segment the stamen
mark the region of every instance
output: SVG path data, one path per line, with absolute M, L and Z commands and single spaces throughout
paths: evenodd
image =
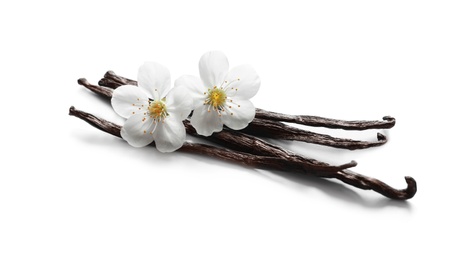
M 157 122 L 162 121 L 169 115 L 167 111 L 167 108 L 164 102 L 165 101 L 154 101 L 149 104 L 148 110 L 150 114 L 150 117 L 157 121 Z
M 208 109 L 208 113 L 212 109 L 218 113 L 223 110 L 226 103 L 227 97 L 226 93 L 225 92 L 222 88 L 217 88 L 215 85 L 213 88 L 208 90 L 208 95 L 204 103 L 204 105 L 209 105 Z
M 233 83 L 240 80 L 240 78 L 237 78 L 237 79 L 229 81 L 224 81 L 222 85 L 224 84 L 226 85 L 222 88 L 225 90 Z M 233 87 L 230 89 L 234 89 Z

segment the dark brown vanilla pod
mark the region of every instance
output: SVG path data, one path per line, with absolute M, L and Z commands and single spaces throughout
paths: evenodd
M 257 108 L 255 117 L 257 118 L 275 121 L 280 121 L 316 127 L 322 127 L 334 129 L 353 130 L 382 129 L 388 129 L 393 127 L 396 122 L 395 118 L 388 116 L 383 117 L 383 121 L 369 121 L 361 120 L 351 121 L 332 119 L 322 117 L 305 115 L 289 115 L 265 110 Z M 122 85 L 137 85 L 137 81 L 120 76 L 111 71 L 107 71 L 102 79 L 97 83 L 101 86 L 109 87 L 114 89 Z M 381 145 L 380 141 L 377 145 Z
M 353 130 L 383 129 L 388 129 L 393 127 L 396 122 L 395 118 L 388 116 L 382 117 L 383 121 L 362 121 L 358 120 L 354 121 L 349 121 L 333 119 L 325 118 L 316 116 L 302 115 L 290 115 L 274 112 L 268 111 L 261 109 L 257 108 L 255 117 L 258 118 L 270 120 L 287 122 L 316 127 L 322 127 L 334 129 Z
M 281 122 L 255 118 L 246 128 L 240 131 L 256 136 L 287 140 L 298 141 L 333 147 L 336 148 L 353 150 L 362 149 L 379 146 L 384 144 L 388 141 L 385 136 L 379 133 L 377 134 L 378 142 L 371 142 L 348 139 L 342 138 L 338 138 L 323 134 L 320 134 L 297 128 L 286 125 Z M 112 88 L 90 84 L 86 79 L 82 78 L 78 80 L 79 84 L 98 94 L 109 98 L 112 97 Z M 106 75 L 110 75 L 111 83 L 108 84 L 113 87 L 117 84 L 125 80 L 129 81 L 129 80 L 116 75 L 112 72 L 107 72 Z
M 248 126 L 240 131 L 256 136 L 270 138 L 305 142 L 337 148 L 353 150 L 360 149 L 365 149 L 378 146 L 385 144 L 387 140 L 385 136 L 377 132 L 377 142 L 371 142 L 340 138 L 333 137 L 325 134 L 321 134 L 289 126 L 281 122 L 258 118 L 255 118 Z
M 313 175 L 324 178 L 335 178 L 345 183 L 361 189 L 369 190 L 373 190 L 389 198 L 399 200 L 406 200 L 411 198 L 415 195 L 417 188 L 415 180 L 411 177 L 405 177 L 407 184 L 407 188 L 399 190 L 395 189 L 379 180 L 355 173 L 349 170 L 343 169 L 334 172 L 332 166 L 319 162 L 316 168 L 300 161 L 298 156 L 267 156 L 263 156 L 226 149 L 203 144 L 196 144 L 187 142 L 178 150 L 180 151 L 204 155 L 254 167 L 300 173 L 307 175 Z M 120 137 L 120 126 L 85 112 L 77 110 L 71 106 L 68 113 L 85 121 L 98 129 L 115 136 Z M 275 150 L 264 150 L 267 148 L 263 146 L 256 149 L 262 153 L 274 154 Z M 324 171 L 320 170 L 322 167 L 326 167 Z M 345 168 L 351 167 L 351 165 L 346 165 Z

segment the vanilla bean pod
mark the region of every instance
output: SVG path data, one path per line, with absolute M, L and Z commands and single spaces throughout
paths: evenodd
M 362 149 L 379 146 L 384 144 L 388 141 L 385 136 L 377 132 L 377 142 L 371 142 L 348 139 L 342 138 L 338 138 L 323 134 L 313 132 L 294 127 L 292 127 L 280 122 L 259 118 L 255 118 L 248 126 L 240 131 L 256 136 L 296 141 L 300 141 L 310 143 L 351 150 Z
M 301 115 L 290 115 L 274 112 L 268 111 L 261 109 L 257 108 L 255 117 L 270 120 L 281 121 L 316 127 L 322 127 L 334 129 L 353 130 L 381 129 L 388 129 L 393 127 L 396 122 L 395 118 L 388 116 L 382 117 L 383 121 L 365 121 L 361 120 L 351 121 L 332 119 L 315 116 Z
M 348 170 L 341 170 L 337 172 L 331 172 L 331 168 L 323 172 L 319 172 L 319 169 L 311 169 L 311 172 L 306 168 L 299 168 L 300 164 L 295 161 L 279 157 L 254 155 L 246 153 L 211 146 L 202 144 L 195 144 L 187 142 L 178 151 L 202 154 L 209 156 L 234 162 L 256 167 L 272 169 L 309 174 L 313 174 L 319 177 L 328 178 L 336 178 L 343 182 L 361 189 L 369 190 L 373 190 L 389 198 L 399 200 L 404 200 L 412 198 L 415 194 L 417 190 L 416 181 L 411 177 L 405 177 L 407 184 L 407 188 L 400 190 L 395 189 L 377 179 L 358 174 Z M 121 127 L 115 124 L 85 112 L 77 110 L 72 106 L 69 110 L 69 114 L 77 117 L 87 122 L 98 129 L 121 138 L 120 131 Z
M 360 120 L 352 121 L 332 119 L 317 116 L 299 115 L 289 115 L 265 110 L 257 108 L 255 117 L 257 118 L 270 120 L 287 122 L 316 127 L 322 127 L 335 129 L 352 130 L 382 129 L 388 129 L 393 127 L 396 122 L 395 118 L 388 116 L 383 117 L 383 121 L 370 121 Z M 97 83 L 101 86 L 109 87 L 114 89 L 122 85 L 137 85 L 137 81 L 120 76 L 111 71 L 107 71 L 102 79 Z
M 257 136 L 296 141 L 300 141 L 310 143 L 328 146 L 336 148 L 347 149 L 351 150 L 362 149 L 378 146 L 385 144 L 387 140 L 385 136 L 379 133 L 377 133 L 378 142 L 373 142 L 361 141 L 342 138 L 338 138 L 323 134 L 316 133 L 286 125 L 280 122 L 256 118 L 242 131 Z M 136 85 L 137 81 L 130 80 L 117 75 L 110 71 L 109 71 L 104 75 L 108 78 L 104 78 L 99 81 L 100 86 L 92 85 L 86 79 L 82 78 L 77 82 L 92 91 L 107 97 L 111 97 L 112 94 L 110 90 L 124 84 L 122 83 Z M 100 87 L 103 89 L 98 89 Z

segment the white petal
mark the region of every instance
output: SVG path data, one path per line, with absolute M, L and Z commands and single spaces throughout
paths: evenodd
M 153 62 L 146 62 L 138 69 L 138 85 L 152 95 L 151 97 L 155 100 L 158 100 L 164 97 L 167 93 L 171 85 L 170 73 L 168 69 L 164 66 L 160 64 Z
M 211 109 L 209 113 L 208 106 L 202 105 L 194 110 L 193 114 L 191 118 L 191 122 L 192 126 L 196 129 L 197 133 L 204 136 L 210 136 L 214 132 L 220 132 L 223 128 L 223 124 L 220 117 L 218 116 L 217 112 Z
M 135 147 L 142 147 L 147 145 L 151 143 L 154 139 L 152 134 L 155 128 L 155 124 L 154 120 L 147 116 L 140 114 L 136 114 L 127 119 L 121 130 L 121 137 L 125 140 L 131 145 Z
M 240 65 L 230 70 L 226 76 L 224 85 L 227 90 L 227 96 L 242 99 L 249 99 L 253 97 L 259 91 L 261 81 L 255 70 L 249 65 Z
M 156 148 L 161 152 L 165 153 L 168 152 L 172 152 L 178 149 L 182 146 L 185 141 L 186 135 L 185 127 L 180 119 L 174 116 L 168 116 L 163 123 L 158 123 L 158 124 L 154 132 L 154 139 L 156 144 Z
M 192 98 L 190 97 L 188 89 L 184 87 L 178 86 L 180 87 L 175 87 L 168 92 L 165 103 L 167 108 L 168 115 L 174 116 L 180 120 L 184 120 L 188 117 L 192 110 Z
M 212 88 L 215 86 L 220 86 L 223 81 L 225 76 L 229 69 L 229 64 L 226 56 L 222 52 L 218 51 L 212 51 L 204 54 L 201 58 L 199 64 L 199 69 L 201 78 L 203 82 L 207 88 Z
M 135 86 L 130 85 L 127 85 L 116 88 L 113 92 L 111 100 L 111 104 L 116 113 L 125 118 L 131 117 L 134 113 L 139 113 L 142 112 L 143 114 L 149 105 L 149 101 L 147 95 L 139 88 Z
M 205 100 L 206 96 L 204 93 L 207 93 L 207 88 L 205 87 L 200 79 L 194 76 L 186 75 L 184 75 L 176 80 L 174 85 L 176 86 L 174 87 L 185 87 L 187 90 L 189 94 L 192 99 L 193 105 L 193 109 L 203 104 Z
M 251 101 L 245 100 L 233 100 L 233 103 L 227 103 L 228 106 L 225 109 L 227 113 L 223 113 L 222 118 L 223 123 L 230 128 L 235 130 L 239 130 L 244 128 L 254 119 L 255 115 L 255 108 Z

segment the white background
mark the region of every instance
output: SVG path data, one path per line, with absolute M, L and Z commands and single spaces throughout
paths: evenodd
M 460 205 L 462 179 L 460 167 L 460 90 L 462 82 L 462 4 L 458 1 L 197 1 L 74 1 L 3 1 L 0 5 L 1 136 L 0 209 L 0 259 L 333 259 L 344 258 L 367 259 L 417 259 L 425 256 L 431 259 L 460 259 L 461 220 Z M 397 188 L 405 188 L 404 175 L 413 176 L 419 184 L 415 198 L 405 202 L 391 201 L 374 192 L 356 189 L 336 181 L 297 177 L 287 173 L 254 169 L 184 153 L 160 154 L 153 148 L 134 149 L 123 141 L 99 131 L 78 119 L 67 115 L 70 105 L 122 124 L 106 102 L 77 84 L 77 79 L 83 76 L 95 84 L 108 69 L 134 79 L 138 68 L 144 61 L 156 61 L 170 68 L 173 80 L 184 74 L 198 75 L 198 59 L 208 50 L 222 50 L 227 54 L 231 67 L 245 63 L 252 64 L 262 79 L 261 90 L 252 102 L 258 107 L 280 112 L 324 116 L 333 118 L 378 120 L 385 115 L 395 116 L 398 122 L 392 130 L 380 131 L 391 139 L 385 146 L 364 151 L 347 151 L 291 142 L 276 142 L 284 147 L 314 158 L 337 164 L 355 160 L 359 163 L 355 171 L 378 178 Z M 314 128 L 318 132 L 373 141 L 377 131 L 349 132 Z

